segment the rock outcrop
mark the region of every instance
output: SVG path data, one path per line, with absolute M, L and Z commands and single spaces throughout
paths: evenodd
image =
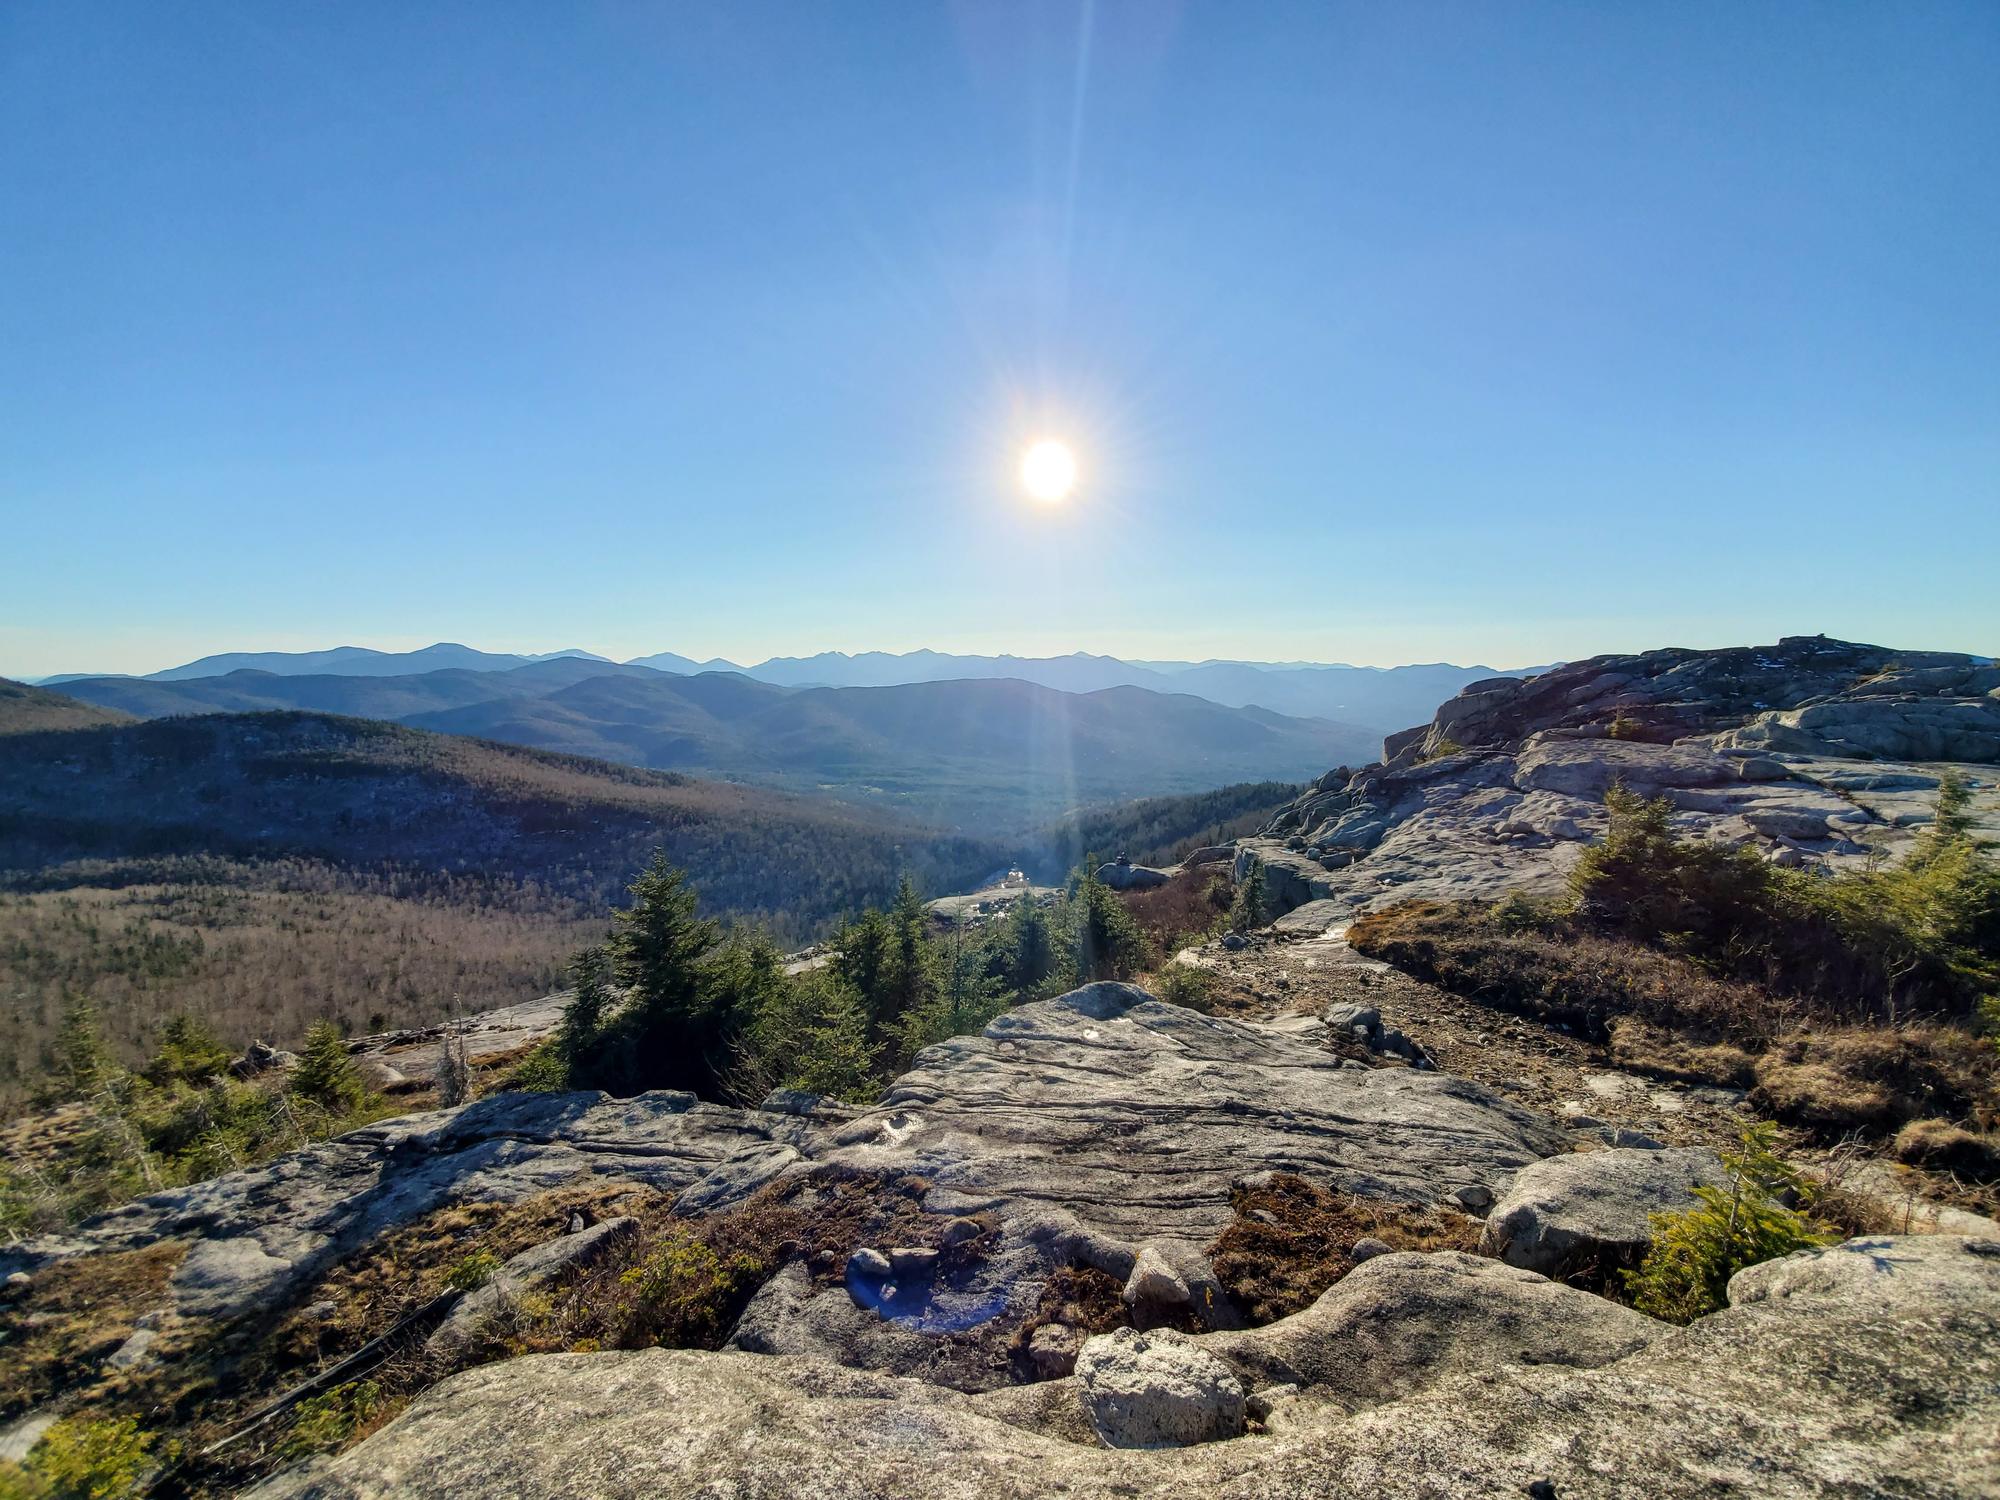
M 269 1165 L 142 1198 L 98 1217 L 61 1242 L 30 1242 L 7 1253 L 5 1267 L 32 1266 L 51 1255 L 141 1246 L 182 1235 L 195 1239 L 168 1288 L 176 1311 L 187 1317 L 224 1319 L 279 1303 L 319 1271 L 393 1228 L 452 1201 L 516 1201 L 591 1175 L 614 1175 L 679 1196 L 689 1207 L 735 1202 L 795 1163 L 819 1122 L 799 1116 L 734 1109 L 700 1102 L 691 1094 L 659 1091 L 621 1100 L 594 1093 L 496 1095 L 456 1109 L 384 1121 L 278 1159 Z
M 501 1494 L 522 1497 L 726 1494 L 850 1500 L 923 1494 L 945 1500 L 995 1500 L 1060 1493 L 1081 1500 L 1202 1495 L 1288 1500 L 1347 1495 L 1427 1498 L 1445 1494 L 1706 1497 L 1722 1491 L 1799 1499 L 1830 1494 L 1979 1495 L 2000 1489 L 2000 1242 L 1941 1237 L 1863 1239 L 1752 1268 L 1734 1279 L 1730 1306 L 1683 1331 L 1639 1321 L 1636 1350 L 1601 1362 L 1537 1363 L 1535 1342 L 1397 1341 L 1398 1324 L 1427 1317 L 1423 1266 L 1436 1262 L 1441 1286 L 1466 1273 L 1456 1257 L 1393 1256 L 1372 1264 L 1413 1278 L 1413 1290 L 1385 1302 L 1378 1347 L 1402 1352 L 1408 1373 L 1358 1414 L 1308 1388 L 1271 1409 L 1267 1433 L 1162 1452 L 1112 1450 L 1079 1441 L 1066 1381 L 985 1398 L 814 1360 L 681 1351 L 527 1357 L 478 1368 L 449 1379 L 350 1452 L 285 1473 L 256 1491 L 261 1500 L 337 1500 Z M 1339 1357 L 1337 1324 L 1316 1356 L 1293 1355 L 1299 1368 L 1331 1367 Z M 1248 1336 L 1212 1335 L 1192 1342 L 1206 1353 Z M 1264 1333 L 1316 1343 L 1286 1320 Z M 1427 1347 L 1438 1350 L 1431 1376 L 1414 1372 Z
M 86 1224 L 72 1239 L 13 1251 L 3 1270 L 53 1255 L 195 1238 L 169 1289 L 179 1314 L 224 1319 L 285 1298 L 324 1268 L 390 1229 L 455 1200 L 517 1200 L 587 1176 L 613 1176 L 674 1194 L 679 1212 L 707 1212 L 739 1202 L 767 1183 L 827 1166 L 924 1178 L 926 1209 L 943 1217 L 994 1214 L 1002 1231 L 968 1284 L 931 1287 L 903 1272 L 922 1295 L 858 1307 L 853 1297 L 780 1280 L 763 1291 L 745 1326 L 766 1350 L 825 1354 L 891 1370 L 925 1366 L 936 1336 L 1024 1310 L 1052 1266 L 1085 1263 L 1128 1281 L 1144 1255 L 1183 1300 L 1218 1318 L 1228 1315 L 1201 1250 L 1229 1222 L 1231 1184 L 1249 1171 L 1290 1170 L 1346 1191 L 1427 1204 L 1441 1181 L 1503 1190 L 1518 1169 L 1569 1146 L 1560 1126 L 1467 1081 L 1404 1069 L 1349 1069 L 1311 1038 L 1163 1004 L 1132 985 L 1099 984 L 1006 1012 L 983 1032 L 928 1048 L 875 1108 L 860 1113 L 788 1098 L 777 1109 L 732 1109 L 664 1090 L 618 1101 L 596 1093 L 495 1095 L 462 1108 L 381 1122 L 245 1172 L 138 1200 Z M 883 1245 L 884 1284 L 899 1275 Z
M 1702 652 L 1677 649 L 1593 658 L 1529 678 L 1478 681 L 1441 706 L 1431 724 L 1387 739 L 1384 761 L 1341 779 L 1324 778 L 1278 814 L 1259 838 L 1239 844 L 1237 874 L 1259 866 L 1281 930 L 1316 934 L 1360 911 L 1408 897 L 1490 898 L 1510 890 L 1553 891 L 1585 845 L 1604 832 L 1604 794 L 1613 783 L 1672 802 L 1684 833 L 1756 847 L 1781 863 L 1853 866 L 1901 850 L 1928 820 L 1947 764 L 1973 767 L 1975 820 L 2000 834 L 2000 796 L 1988 767 L 2000 761 L 2000 667 L 1948 653 L 1906 653 L 1812 637 L 1790 637 L 1771 647 Z
M 1436 1202 L 1442 1184 L 1478 1183 L 1498 1194 L 1520 1168 L 1570 1146 L 1561 1127 L 1466 1081 L 1404 1068 L 1349 1068 L 1309 1037 L 1165 1005 L 1130 985 L 1102 983 L 1008 1012 L 981 1033 L 927 1048 L 876 1108 L 828 1129 L 805 1149 L 815 1164 L 918 1176 L 928 1184 L 923 1206 L 940 1215 L 991 1213 L 1001 1226 L 987 1257 L 964 1285 L 930 1287 L 920 1299 L 879 1302 L 813 1287 L 806 1277 L 780 1277 L 756 1296 L 736 1332 L 736 1346 L 897 1371 L 934 1370 L 935 1337 L 1027 1311 L 1054 1266 L 1084 1264 L 1116 1276 L 1135 1302 L 1187 1308 L 1200 1320 L 1228 1319 L 1230 1309 L 1201 1250 L 1229 1223 L 1231 1186 L 1250 1172 L 1288 1170 L 1341 1190 L 1417 1204 Z

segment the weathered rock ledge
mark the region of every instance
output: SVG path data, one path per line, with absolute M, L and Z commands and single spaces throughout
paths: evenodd
M 1580 661 L 1532 678 L 1475 682 L 1441 707 L 1430 724 L 1388 738 L 1383 762 L 1343 778 L 1330 774 L 1278 814 L 1259 838 L 1238 845 L 1238 876 L 1260 863 L 1283 931 L 1316 934 L 1362 911 L 1410 897 L 1490 899 L 1511 890 L 1554 891 L 1584 846 L 1605 830 L 1604 795 L 1613 783 L 1672 802 L 1684 833 L 1757 848 L 1778 862 L 1841 868 L 1900 853 L 1930 819 L 1941 776 L 1956 765 L 1975 786 L 1973 815 L 1984 832 L 2000 835 L 2000 794 L 1990 767 L 2000 760 L 2000 667 L 1949 653 L 1906 653 L 1812 637 L 1791 637 L 1769 647 L 1703 652 L 1676 649 Z
M 384 1496 L 604 1496 L 963 1497 L 1323 1497 L 1556 1494 L 1562 1497 L 1880 1494 L 1971 1496 L 2000 1490 L 2000 1241 L 1882 1237 L 1789 1257 L 1738 1274 L 1726 1309 L 1679 1331 L 1526 1273 L 1454 1256 L 1393 1255 L 1355 1271 L 1309 1311 L 1252 1333 L 1210 1335 L 1191 1342 L 1252 1380 L 1278 1371 L 1296 1377 L 1272 1392 L 1263 1432 L 1169 1452 L 1112 1450 L 1077 1440 L 1074 1381 L 979 1397 L 809 1359 L 662 1351 L 524 1358 L 467 1371 L 426 1394 L 403 1416 L 341 1457 L 288 1472 L 253 1492 L 264 1500 L 356 1500 Z M 1463 1296 L 1466 1276 L 1495 1282 Z
M 195 1241 L 170 1289 L 183 1316 L 225 1318 L 286 1298 L 322 1269 L 388 1230 L 456 1199 L 521 1199 L 587 1176 L 614 1177 L 678 1195 L 676 1209 L 693 1214 L 732 1205 L 779 1177 L 828 1166 L 921 1176 L 930 1183 L 924 1207 L 942 1215 L 994 1213 L 1003 1231 L 982 1276 L 897 1321 L 914 1336 L 970 1326 L 1021 1307 L 1051 1265 L 1086 1263 L 1125 1278 L 1148 1246 L 1193 1288 L 1209 1277 L 1200 1251 L 1228 1221 L 1230 1184 L 1250 1171 L 1291 1170 L 1345 1190 L 1422 1203 L 1460 1185 L 1501 1191 L 1520 1167 L 1569 1147 L 1559 1126 L 1474 1084 L 1434 1073 L 1349 1067 L 1307 1037 L 1163 1004 L 1131 985 L 1100 984 L 1005 1013 L 984 1031 L 929 1048 L 874 1109 L 735 1109 L 664 1091 L 617 1101 L 595 1093 L 496 1095 L 458 1109 L 385 1121 L 252 1170 L 136 1201 L 84 1225 L 71 1240 L 15 1251 L 9 1269 L 56 1253 L 134 1247 L 181 1235 Z M 844 1295 L 819 1295 L 812 1310 L 779 1321 L 806 1342 L 789 1353 L 843 1347 L 879 1321 Z

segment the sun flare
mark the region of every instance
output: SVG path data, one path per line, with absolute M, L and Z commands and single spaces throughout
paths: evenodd
M 1045 438 L 1027 449 L 1021 464 L 1021 482 L 1031 497 L 1046 503 L 1056 503 L 1068 498 L 1074 489 L 1078 478 L 1078 468 L 1074 452 L 1063 442 Z

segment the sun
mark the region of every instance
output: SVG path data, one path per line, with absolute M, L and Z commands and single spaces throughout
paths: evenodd
M 1046 503 L 1057 503 L 1069 497 L 1077 484 L 1078 468 L 1074 453 L 1066 443 L 1051 439 L 1045 439 L 1036 442 L 1025 451 L 1020 468 L 1021 481 L 1030 496 Z

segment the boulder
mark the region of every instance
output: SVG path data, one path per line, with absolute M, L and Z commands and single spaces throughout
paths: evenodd
M 1518 1362 L 1592 1369 L 1623 1358 L 1671 1331 L 1666 1325 L 1601 1297 L 1480 1256 L 1454 1252 L 1395 1252 L 1373 1256 L 1343 1277 L 1306 1310 L 1262 1328 L 1210 1335 L 1201 1342 L 1251 1385 L 1289 1384 L 1352 1409 L 1372 1407 L 1428 1389 L 1448 1378 Z
M 1653 1241 L 1652 1215 L 1695 1207 L 1695 1186 L 1725 1186 L 1728 1177 L 1716 1152 L 1707 1148 L 1649 1149 L 1611 1148 L 1548 1158 L 1523 1169 L 1487 1216 L 1481 1247 L 1512 1265 L 1553 1276 L 1635 1260 Z
M 838 1167 L 909 1172 L 930 1183 L 923 1206 L 945 1216 L 989 1211 L 999 1222 L 996 1262 L 1023 1248 L 1100 1267 L 1125 1280 L 1145 1247 L 1175 1247 L 1170 1266 L 1192 1290 L 1204 1272 L 1180 1248 L 1207 1245 L 1231 1220 L 1231 1185 L 1247 1171 L 1290 1170 L 1346 1191 L 1418 1204 L 1434 1201 L 1438 1180 L 1501 1187 L 1526 1164 L 1569 1147 L 1562 1127 L 1467 1080 L 1403 1069 L 1349 1070 L 1312 1039 L 1163 1003 L 1134 986 L 1103 982 L 1051 1000 L 1012 1007 L 978 1035 L 955 1037 L 926 1049 L 876 1105 L 813 1147 L 814 1160 Z M 967 1294 L 983 1301 L 1001 1288 L 980 1285 Z
M 1076 1330 L 1063 1324 L 1051 1323 L 1038 1326 L 1030 1336 L 1026 1347 L 1030 1362 L 1041 1379 L 1056 1379 L 1070 1375 L 1074 1369 L 1084 1341 Z
M 851 1252 L 846 1264 L 846 1277 L 851 1282 L 878 1282 L 887 1280 L 893 1273 L 893 1267 L 889 1257 L 879 1250 L 868 1247 L 860 1247 Z
M 1168 883 L 1172 876 L 1166 871 L 1137 865 L 1122 860 L 1102 865 L 1094 872 L 1097 879 L 1114 890 L 1120 891 L 1152 889 Z
M 1123 1289 L 1123 1300 L 1130 1305 L 1180 1306 L 1190 1302 L 1190 1288 L 1156 1247 L 1148 1245 L 1140 1250 Z
M 1184 1336 L 1165 1329 L 1149 1331 L 1122 1328 L 1086 1341 L 1076 1361 L 1076 1375 L 1095 1429 L 1106 1446 L 1124 1449 L 1182 1447 L 1239 1436 L 1244 1431 L 1246 1391 L 1229 1367 Z

